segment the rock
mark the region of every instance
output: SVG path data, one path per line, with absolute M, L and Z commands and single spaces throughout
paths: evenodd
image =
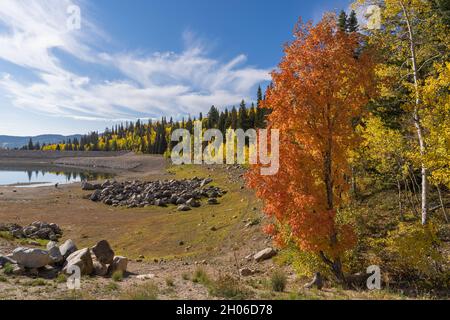
M 29 237 L 34 233 L 39 230 L 38 227 L 32 226 L 28 226 L 23 229 L 23 234 L 27 237 Z
M 53 248 L 58 246 L 57 243 L 58 242 L 53 241 L 49 241 L 46 246 L 47 250 L 49 250 Z
M 304 286 L 306 288 L 310 288 L 315 287 L 320 290 L 323 288 L 323 281 L 322 277 L 320 273 L 315 273 L 315 275 L 312 281 Z
M 92 250 L 98 261 L 104 264 L 111 264 L 113 261 L 114 256 L 114 252 L 111 248 L 109 244 L 106 240 L 102 240 L 96 244 L 92 249 Z
M 110 266 L 110 274 L 112 274 L 117 271 L 122 271 L 124 274 L 127 270 L 128 260 L 126 257 L 119 256 L 115 256 L 111 265 Z
M 18 263 L 14 260 L 8 257 L 1 255 L 0 256 L 0 268 L 1 268 L 6 264 L 8 263 L 14 265 L 12 264 L 16 264 Z
M 106 276 L 108 272 L 108 268 L 107 265 L 98 261 L 93 261 L 94 274 L 101 277 Z
M 177 210 L 180 211 L 182 211 L 183 212 L 192 210 L 191 207 L 190 207 L 186 205 L 182 204 L 183 205 L 178 206 Z
M 14 265 L 13 269 L 12 274 L 18 276 L 23 275 L 25 272 L 25 268 L 23 266 L 19 265 L 15 264 L 17 265 Z
M 57 264 L 61 264 L 64 260 L 64 258 L 60 251 L 60 249 L 56 246 L 52 246 L 49 251 L 48 249 L 49 255 L 52 261 L 51 265 Z
M 213 232 L 217 231 L 217 228 L 214 226 L 210 228 L 210 231 L 214 231 Z
M 270 258 L 274 257 L 277 253 L 277 251 L 272 248 L 267 248 L 263 250 L 262 250 L 254 255 L 253 257 L 255 261 L 259 262 L 270 259 Z
M 95 186 L 92 184 L 86 181 L 83 181 L 81 185 L 82 190 L 87 191 L 91 191 L 96 190 Z
M 11 235 L 16 238 L 20 238 L 19 239 L 24 237 L 23 230 L 21 229 L 16 229 L 11 231 L 10 230 Z
M 79 267 L 81 272 L 81 275 L 89 275 L 93 273 L 94 268 L 90 250 L 89 248 L 87 248 L 80 250 L 76 251 L 67 257 L 65 265 L 62 271 L 67 274 L 69 274 L 68 270 L 73 266 L 75 265 Z
M 95 202 L 99 201 L 101 196 L 101 191 L 99 190 L 97 190 L 93 192 L 90 197 L 90 200 Z
M 61 255 L 63 256 L 64 260 L 66 260 L 68 256 L 78 250 L 74 242 L 70 239 L 63 244 L 59 247 Z
M 254 273 L 254 271 L 248 268 L 243 268 L 239 270 L 241 276 L 245 277 L 250 276 L 252 276 Z
M 146 274 L 142 275 L 138 275 L 136 278 L 140 280 L 149 280 L 155 278 L 155 275 L 153 274 Z
M 12 259 L 16 261 L 20 265 L 26 268 L 40 268 L 45 266 L 51 263 L 52 261 L 49 255 L 49 252 L 44 250 L 38 249 L 32 249 L 21 247 L 14 249 L 12 255 Z
M 199 202 L 193 198 L 189 199 L 186 203 L 186 205 L 187 205 L 191 207 L 196 208 L 200 207 L 200 202 Z
M 209 198 L 207 202 L 209 205 L 214 205 L 218 204 L 218 200 L 215 198 Z

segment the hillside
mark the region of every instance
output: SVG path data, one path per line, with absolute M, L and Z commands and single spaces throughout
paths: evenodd
M 73 140 L 74 139 L 80 139 L 82 135 L 71 135 L 67 136 L 55 134 L 47 134 L 49 135 L 27 136 L 16 136 L 0 135 L 0 148 L 7 148 L 9 149 L 20 148 L 28 144 L 31 137 L 33 143 L 46 144 L 53 144 L 68 140 L 69 139 Z

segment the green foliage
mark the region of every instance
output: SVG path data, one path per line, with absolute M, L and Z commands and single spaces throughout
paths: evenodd
M 271 286 L 273 291 L 278 292 L 284 292 L 285 289 L 287 284 L 287 277 L 285 273 L 281 270 L 276 270 L 272 273 L 271 278 Z
M 61 284 L 62 283 L 66 283 L 67 281 L 67 275 L 63 273 L 60 273 L 55 280 L 56 282 Z
M 245 288 L 240 284 L 239 280 L 229 275 L 220 276 L 220 277 L 210 285 L 210 294 L 217 297 L 229 299 L 239 300 L 243 300 L 249 297 L 251 293 Z
M 3 273 L 7 275 L 11 275 L 13 273 L 14 267 L 11 263 L 6 263 L 3 267 Z
M 130 289 L 122 294 L 122 298 L 125 300 L 157 300 L 159 292 L 159 290 L 157 286 L 154 282 L 148 282 L 146 283 L 138 286 L 131 289 Z
M 209 285 L 211 282 L 208 275 L 204 269 L 202 268 L 197 268 L 194 273 L 192 279 L 193 282 L 205 285 Z
M 119 270 L 120 271 L 115 271 L 112 275 L 112 280 L 116 282 L 119 282 L 123 280 L 123 272 Z

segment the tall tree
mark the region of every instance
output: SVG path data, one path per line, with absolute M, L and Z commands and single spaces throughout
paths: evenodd
M 339 15 L 338 20 L 338 24 L 339 28 L 342 32 L 346 32 L 347 30 L 347 21 L 348 17 L 345 11 L 343 10 L 342 10 Z
M 249 185 L 256 189 L 258 197 L 263 199 L 266 213 L 276 219 L 277 223 L 283 227 L 271 231 L 278 231 L 278 235 L 287 227 L 290 238 L 304 250 L 316 253 L 331 270 L 339 281 L 345 281 L 341 260 L 343 253 L 354 245 L 355 237 L 351 227 L 337 221 L 338 210 L 346 198 L 342 196 L 348 188 L 348 183 L 345 177 L 349 175 L 348 151 L 357 145 L 358 141 L 353 128 L 352 120 L 361 114 L 373 89 L 373 64 L 369 54 L 364 50 L 359 57 L 355 57 L 354 53 L 360 42 L 359 34 L 355 33 L 350 34 L 339 32 L 335 14 L 325 15 L 321 22 L 314 26 L 310 23 L 297 25 L 293 42 L 285 46 L 285 55 L 278 68 L 272 75 L 273 85 L 267 92 L 264 106 L 272 109 L 272 113 L 268 116 L 269 129 L 280 129 L 280 169 L 276 175 L 261 175 L 261 165 L 254 166 L 248 176 Z

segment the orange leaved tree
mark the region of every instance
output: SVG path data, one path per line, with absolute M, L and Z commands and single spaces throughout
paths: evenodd
M 351 226 L 338 223 L 336 217 L 338 209 L 345 202 L 349 174 L 348 151 L 358 143 L 353 126 L 354 120 L 361 115 L 363 107 L 368 103 L 373 86 L 373 64 L 367 50 L 361 49 L 360 35 L 341 32 L 336 24 L 336 17 L 331 14 L 325 16 L 318 25 L 297 23 L 294 35 L 295 40 L 285 46 L 285 55 L 276 71 L 272 73 L 273 83 L 269 88 L 262 106 L 273 111 L 268 117 L 268 128 L 280 130 L 280 170 L 275 176 L 261 176 L 260 165 L 253 166 L 247 176 L 249 186 L 255 189 L 258 197 L 264 200 L 266 214 L 275 217 L 278 225 L 287 226 L 291 239 L 297 243 L 302 250 L 316 253 L 330 268 L 339 281 L 345 281 L 341 260 L 342 254 L 354 245 L 356 240 Z M 272 232 L 277 228 L 269 228 Z

